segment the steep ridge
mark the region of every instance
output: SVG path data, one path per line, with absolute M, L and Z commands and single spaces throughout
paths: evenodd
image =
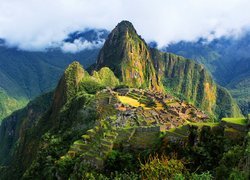
M 0 47 L 0 92 L 4 93 L 0 94 L 0 98 L 5 98 L 6 101 L 2 101 L 3 104 L 0 104 L 0 121 L 5 117 L 15 110 L 24 107 L 28 102 L 30 100 L 36 97 L 41 94 L 48 92 L 54 89 L 57 83 L 64 71 L 67 66 L 72 63 L 74 59 L 78 59 L 84 66 L 88 66 L 94 62 L 99 51 L 99 49 L 90 50 L 86 50 L 75 54 L 69 53 L 64 53 L 58 50 L 51 51 L 45 52 L 31 52 L 23 51 L 12 48 Z M 9 98 L 12 102 L 7 102 Z
M 212 78 L 208 71 L 201 65 L 192 60 L 183 58 L 183 57 L 168 53 L 162 53 L 155 49 L 151 49 L 151 53 L 155 63 L 155 68 L 157 71 L 158 78 L 163 84 L 165 90 L 183 99 L 184 99 L 207 112 L 211 115 L 219 118 L 226 117 L 236 117 L 241 116 L 241 112 L 238 106 L 231 96 L 229 92 L 225 89 L 217 85 Z
M 37 122 L 42 115 L 49 109 L 52 99 L 52 93 L 49 93 L 42 95 L 39 97 L 30 102 L 26 107 L 13 113 L 8 117 L 4 119 L 0 127 L 0 164 L 11 164 L 11 158 L 12 158 L 14 154 L 13 150 L 17 144 L 15 142 L 19 141 L 21 146 L 22 140 L 21 142 L 21 137 L 23 138 L 27 132 L 27 130 L 33 127 Z
M 79 83 L 83 78 L 87 72 L 84 71 L 81 65 L 77 62 L 72 62 L 74 63 L 70 64 L 68 68 L 67 68 L 59 82 L 57 87 L 55 91 L 53 104 L 52 105 L 52 109 L 56 112 L 71 98 L 75 96 L 79 87 Z
M 158 91 L 169 91 L 187 100 L 194 105 L 199 107 L 213 116 L 219 117 L 230 116 L 240 116 L 241 112 L 229 93 L 225 90 L 222 90 L 213 80 L 210 74 L 205 69 L 203 66 L 191 60 L 172 54 L 160 52 L 156 49 L 150 49 L 142 38 L 139 36 L 131 23 L 127 21 L 123 21 L 118 24 L 108 37 L 108 38 L 100 52 L 94 69 L 99 69 L 106 66 L 113 70 L 116 76 L 125 84 L 132 87 L 146 88 Z M 230 104 L 223 104 L 224 101 Z
M 99 54 L 96 65 L 95 69 L 99 69 L 106 66 L 110 68 L 121 81 L 130 86 L 141 88 L 148 88 L 154 90 L 161 90 L 160 86 L 158 83 L 157 78 L 153 64 L 149 51 L 148 47 L 143 39 L 138 36 L 136 31 L 131 23 L 127 21 L 121 21 L 110 34 Z
M 250 49 L 249 45 L 250 41 L 250 34 L 248 30 L 240 35 L 242 36 L 232 38 L 232 36 L 218 38 L 211 41 L 201 38 L 194 42 L 185 41 L 181 41 L 176 43 L 169 44 L 163 51 L 169 52 L 193 59 L 198 62 L 204 64 L 211 73 L 216 81 L 221 85 L 229 90 L 234 98 L 236 99 L 241 109 L 246 116 L 250 111 L 250 98 L 249 94 L 250 90 L 250 57 L 248 53 Z
M 55 91 L 40 97 L 28 104 L 28 107 L 24 108 L 5 119 L 0 127 L 0 138 L 1 142 L 0 153 L 0 165 L 8 165 L 19 169 L 23 173 L 31 164 L 34 159 L 38 156 L 37 152 L 43 149 L 45 139 L 52 133 L 61 136 L 65 136 L 66 139 L 62 139 L 63 143 L 70 145 L 69 141 L 78 137 L 92 127 L 97 115 L 98 109 L 95 102 L 94 94 L 105 87 L 113 87 L 119 84 L 119 80 L 115 77 L 113 72 L 107 68 L 103 68 L 95 72 L 93 76 L 89 75 L 78 62 L 73 62 L 65 71 L 56 88 Z M 17 173 L 11 177 L 16 178 L 21 175 Z M 99 78 L 104 75 L 107 77 L 109 81 L 105 80 L 105 78 Z

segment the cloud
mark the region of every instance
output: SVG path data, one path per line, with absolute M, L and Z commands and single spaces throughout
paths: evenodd
M 41 1 L 37 0 L 1 0 L 0 7 L 0 37 L 6 40 L 7 45 L 12 46 L 17 46 L 21 49 L 30 50 L 42 50 L 62 43 L 63 39 L 71 32 L 88 28 L 104 28 L 112 30 L 118 22 L 125 19 L 131 21 L 134 25 L 138 33 L 148 41 L 156 41 L 160 47 L 171 42 L 182 40 L 194 40 L 200 37 L 207 37 L 211 39 L 225 35 L 237 35 L 250 26 L 250 2 L 247 0 L 160 0 L 149 1 L 141 0 L 79 0 L 45 0 Z M 64 49 L 70 49 L 75 50 L 87 47 L 88 48 L 95 46 L 89 42 L 77 42 L 63 45 Z
M 87 29 L 83 32 L 80 31 L 69 34 L 67 38 L 60 43 L 56 43 L 53 47 L 60 47 L 63 52 L 67 52 L 74 53 L 87 49 L 87 50 L 92 49 L 101 48 L 105 41 L 106 37 L 108 34 L 109 33 L 105 30 L 101 29 Z M 88 35 L 91 34 L 91 36 Z
M 63 42 L 61 46 L 60 44 L 61 49 L 65 52 L 68 52 L 73 53 L 81 51 L 87 49 L 92 49 L 99 48 L 103 45 L 105 40 L 103 39 L 101 39 L 97 41 L 90 41 L 78 39 L 75 39 L 73 43 L 69 42 Z

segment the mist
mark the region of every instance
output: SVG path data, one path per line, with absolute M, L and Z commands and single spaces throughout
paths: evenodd
M 5 39 L 7 46 L 15 46 L 22 50 L 41 51 L 53 47 L 62 46 L 67 51 L 76 52 L 85 48 L 99 47 L 104 42 L 101 40 L 90 45 L 88 41 L 83 44 L 79 42 L 68 44 L 61 43 L 69 33 L 76 31 L 83 31 L 90 28 L 104 28 L 111 31 L 121 20 L 127 20 L 132 22 L 140 35 L 148 42 L 153 41 L 157 42 L 158 47 L 162 47 L 172 42 L 176 42 L 181 40 L 194 41 L 201 37 L 211 40 L 223 36 L 238 36 L 250 26 L 250 2 L 246 0 L 177 0 L 173 1 L 169 0 L 157 0 L 153 1 L 133 0 L 105 0 L 101 1 L 95 0 L 45 0 L 41 1 L 33 0 L 1 0 L 0 7 L 0 38 Z

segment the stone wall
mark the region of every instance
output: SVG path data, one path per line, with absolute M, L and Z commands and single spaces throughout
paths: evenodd
M 157 144 L 160 139 L 161 126 L 147 126 L 149 127 L 143 126 L 145 127 L 136 127 L 135 129 L 133 128 L 120 130 L 118 134 L 119 134 L 115 143 L 115 144 L 114 148 L 118 148 L 138 150 L 145 150 L 151 148 Z
M 166 125 L 162 125 L 158 126 L 144 126 L 138 127 L 136 128 L 136 132 L 140 133 L 141 132 L 165 132 L 167 127 Z
M 247 131 L 247 126 L 242 125 L 238 124 L 231 123 L 229 122 L 221 121 L 221 125 L 225 127 L 236 129 L 236 130 L 244 132 L 245 131 Z

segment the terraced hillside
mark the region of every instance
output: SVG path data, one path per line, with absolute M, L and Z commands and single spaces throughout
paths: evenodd
M 97 169 L 103 169 L 104 167 L 104 163 L 108 155 L 113 148 L 114 143 L 118 134 L 115 127 L 112 123 L 108 123 L 107 121 L 100 121 L 93 129 L 89 129 L 86 133 L 87 134 L 82 135 L 82 139 L 75 141 L 71 147 L 66 155 L 61 157 L 61 161 L 62 161 L 68 158 L 74 158 L 77 156 L 81 156 L 81 159 L 82 163 L 87 164 Z
M 97 94 L 102 100 L 98 102 L 107 107 L 101 112 L 105 114 L 105 111 L 116 111 L 116 115 L 109 116 L 105 119 L 97 121 L 95 126 L 82 135 L 81 139 L 76 140 L 70 147 L 67 153 L 61 157 L 58 163 L 62 163 L 67 160 L 79 158 L 83 164 L 87 164 L 93 168 L 101 170 L 105 168 L 105 164 L 112 151 L 119 149 L 133 149 L 133 151 L 138 152 L 146 150 L 149 148 L 157 148 L 157 142 L 159 142 L 162 136 L 162 148 L 167 145 L 164 143 L 175 143 L 183 145 L 188 143 L 191 135 L 193 131 L 197 131 L 197 136 L 193 143 L 197 143 L 202 141 L 203 136 L 201 132 L 206 131 L 217 136 L 217 133 L 221 133 L 224 137 L 233 141 L 242 140 L 245 135 L 247 126 L 245 118 L 227 118 L 218 123 L 209 122 L 208 116 L 192 106 L 182 102 L 182 106 L 178 105 L 180 101 L 168 95 L 164 97 L 161 93 L 156 94 L 140 89 L 123 88 L 114 90 L 108 89 L 103 90 Z M 193 112 L 191 116 L 182 112 Z M 183 108 L 179 111 L 173 111 L 181 107 Z M 102 104 L 105 102 L 102 98 L 106 98 L 106 104 Z M 230 124 L 225 122 L 225 120 L 230 121 Z M 244 123 L 240 125 L 238 123 L 239 121 Z M 150 102 L 150 106 L 145 105 Z M 192 115 L 197 115 L 196 118 Z
M 201 111 L 191 105 L 184 102 L 181 103 L 178 99 L 172 97 L 172 96 L 159 93 L 155 93 L 141 89 L 127 88 L 115 88 L 114 90 L 106 89 L 98 92 L 96 96 L 96 103 L 97 111 L 101 114 L 101 118 L 107 118 L 96 121 L 96 125 L 91 129 L 90 129 L 71 145 L 67 153 L 60 158 L 59 164 L 71 158 L 80 158 L 82 163 L 87 164 L 97 169 L 103 169 L 105 164 L 105 160 L 115 147 L 123 146 L 127 148 L 129 147 L 133 147 L 133 149 L 144 149 L 154 144 L 159 137 L 159 132 L 165 132 L 170 129 L 191 122 L 202 122 L 208 120 L 208 116 Z M 109 116 L 110 113 L 115 115 Z

